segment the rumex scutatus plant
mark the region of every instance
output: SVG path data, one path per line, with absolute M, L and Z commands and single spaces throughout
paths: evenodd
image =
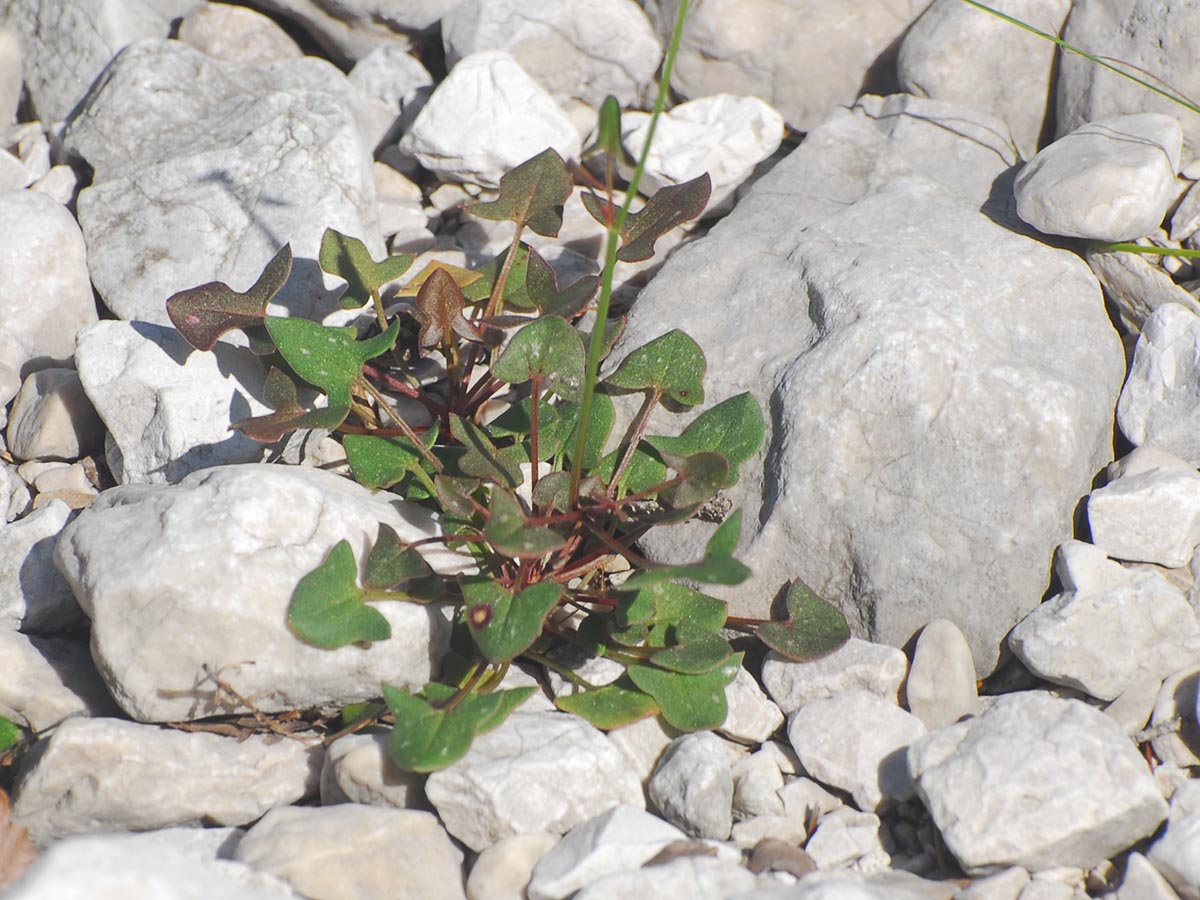
M 614 167 L 620 148 L 619 109 L 612 97 L 604 106 L 593 152 L 603 163 L 603 178 L 577 172 L 588 189 L 583 204 L 609 235 L 603 271 L 560 288 L 551 267 L 521 235 L 557 236 L 574 178 L 555 151 L 545 150 L 502 177 L 497 198 L 466 207 L 474 216 L 516 224 L 509 249 L 475 271 L 434 265 L 413 276 L 388 303 L 380 291 L 406 274 L 414 259 L 401 254 L 374 261 L 361 241 L 327 229 L 318 255 L 322 269 L 346 281 L 342 307 L 363 309 L 362 327 L 338 327 L 266 314 L 268 303 L 288 279 L 293 257 L 285 245 L 245 294 L 215 282 L 181 292 L 166 302 L 171 321 L 194 347 L 208 351 L 225 332 L 241 328 L 266 368 L 265 397 L 273 413 L 236 422 L 232 428 L 269 443 L 299 429 L 325 429 L 341 437 L 353 478 L 369 488 L 392 491 L 439 513 L 440 537 L 407 545 L 383 525 L 360 573 L 350 543 L 342 541 L 294 589 L 286 624 L 301 639 L 323 648 L 386 640 L 390 625 L 372 604 L 387 601 L 438 604 L 453 610 L 452 646 L 437 679 L 416 692 L 382 684 L 382 699 L 343 712 L 346 728 L 389 716 L 395 723 L 389 749 L 400 767 L 423 772 L 446 766 L 466 752 L 475 736 L 496 727 L 535 690 L 500 686 L 513 661 L 524 660 L 557 671 L 577 689 L 556 699 L 559 707 L 609 729 L 655 714 L 685 731 L 721 726 L 727 715 L 725 692 L 741 662 L 727 635 L 748 631 L 792 658 L 811 658 L 834 650 L 849 637 L 844 618 L 797 581 L 789 589 L 787 621 L 732 620 L 724 603 L 692 585 L 734 585 L 750 574 L 734 557 L 741 517 L 713 504 L 758 450 L 765 432 L 761 410 L 750 394 L 736 395 L 699 413 L 675 437 L 647 433 L 653 410 L 690 411 L 704 402 L 705 359 L 700 347 L 682 331 L 673 330 L 628 353 L 602 380 L 599 370 L 623 324 L 608 317 L 615 263 L 650 259 L 659 236 L 702 212 L 711 190 L 708 176 L 657 191 L 636 213 L 616 202 Z M 703 512 L 720 521 L 700 561 L 661 567 L 640 556 L 635 543 L 651 528 L 686 521 Z M 615 661 L 626 670 L 613 684 L 591 685 L 558 659 L 564 644 Z M 440 542 L 470 559 L 469 574 L 441 576 L 428 565 L 419 545 Z M 612 442 L 618 393 L 643 395 L 640 409 L 621 439 Z M 301 383 L 324 394 L 325 405 L 309 409 L 299 402 Z M 677 24 L 654 115 L 661 110 L 680 29 Z M 617 557 L 633 570 L 620 582 L 609 574 Z M 644 163 L 644 153 L 625 195 L 633 198 Z M 416 416 L 396 410 L 399 398 L 422 411 Z

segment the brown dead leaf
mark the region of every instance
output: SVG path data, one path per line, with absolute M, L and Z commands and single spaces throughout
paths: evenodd
M 15 825 L 11 821 L 9 796 L 0 789 L 0 890 L 14 884 L 35 861 L 37 854 L 29 838 L 26 830 Z

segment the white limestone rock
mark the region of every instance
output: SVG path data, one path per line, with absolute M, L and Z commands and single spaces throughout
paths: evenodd
M 84 624 L 86 619 L 68 583 L 56 568 L 53 555 L 61 533 L 72 515 L 70 508 L 62 501 L 55 501 L 30 513 L 23 518 L 0 527 L 0 627 L 32 634 L 51 635 L 67 631 Z
M 1126 861 L 1124 875 L 1115 895 L 1115 900 L 1178 900 L 1178 895 L 1152 862 L 1140 853 L 1130 853 Z
M 731 768 L 730 773 L 733 780 L 733 793 L 732 810 L 735 821 L 767 816 L 780 817 L 785 814 L 785 807 L 778 793 L 784 786 L 784 777 L 779 767 L 777 755 L 770 749 L 760 750 L 737 762 Z
M 84 238 L 70 212 L 47 196 L 33 190 L 0 193 L 0 382 L 6 381 L 9 373 L 18 378 L 11 391 L 0 386 L 0 399 L 5 403 L 15 395 L 21 377 L 36 369 L 66 365 L 74 355 L 76 333 L 98 319 L 89 278 Z
M 330 652 L 304 643 L 286 627 L 288 605 L 297 582 L 319 565 L 337 542 L 347 540 L 360 564 L 382 523 L 394 528 L 405 543 L 436 535 L 440 529 L 431 514 L 385 493 L 376 494 L 344 478 L 308 467 L 246 465 L 223 466 L 191 474 L 177 485 L 129 485 L 107 490 L 67 528 L 56 549 L 56 561 L 92 621 L 92 648 L 110 692 L 127 713 L 140 721 L 178 721 L 248 710 L 216 683 L 219 678 L 264 712 L 345 705 L 377 696 L 381 681 L 402 687 L 427 683 L 439 664 L 448 638 L 449 624 L 437 610 L 410 604 L 383 604 L 378 608 L 391 625 L 392 637 L 368 647 L 348 646 Z M 464 558 L 432 545 L 424 555 L 435 568 L 448 573 L 464 570 Z
M 280 13 L 298 24 L 316 40 L 339 62 L 350 62 L 361 59 L 382 44 L 405 40 L 408 34 L 422 32 L 432 27 L 461 0 L 406 0 L 402 4 L 389 0 L 338 0 L 334 5 L 325 0 L 254 0 L 254 5 L 269 11 Z
M 74 715 L 102 717 L 115 715 L 117 710 L 104 688 L 85 643 L 65 639 L 29 637 L 14 631 L 0 629 L 0 670 L 5 673 L 0 685 L 0 715 L 39 733 Z
M 1191 560 L 1195 546 L 1200 542 L 1200 474 L 1193 471 L 1159 469 L 1118 479 L 1092 492 L 1088 499 L 1087 512 L 1093 542 L 1110 556 L 1125 560 L 1151 562 L 1170 568 L 1185 566 Z
M 104 425 L 85 393 L 77 372 L 72 369 L 50 368 L 31 373 L 25 380 L 11 408 L 6 438 L 10 454 L 19 459 L 56 459 L 73 460 L 99 451 L 103 447 Z
M 1182 96 L 1193 97 L 1200 93 L 1200 49 L 1180 24 L 1192 25 L 1200 8 L 1194 0 L 1077 0 L 1061 35 L 1064 40 L 1103 58 L 1120 60 L 1123 66 L 1153 74 L 1154 79 Z M 1184 129 L 1185 157 L 1190 160 L 1200 156 L 1200 121 L 1184 113 L 1176 103 L 1084 58 L 1070 54 L 1060 60 L 1056 90 L 1057 133 L 1062 136 L 1086 123 L 1121 115 L 1150 112 L 1177 117 Z
M 1193 813 L 1170 822 L 1164 834 L 1152 844 L 1146 855 L 1149 862 L 1170 884 L 1183 900 L 1196 900 L 1200 895 L 1200 814 Z
M 1136 345 L 1128 377 L 1117 406 L 1117 422 L 1122 433 L 1136 446 L 1150 445 L 1185 459 L 1193 468 L 1200 465 L 1200 314 L 1178 304 L 1169 304 L 1156 309 L 1146 318 Z
M 1049 103 L 1056 48 L 1052 44 L 992 16 L 984 15 L 958 0 L 935 0 L 906 32 L 896 60 L 901 89 L 914 95 L 956 102 L 993 113 L 1008 123 L 1021 158 L 1030 159 L 1035 153 Z M 1058 34 L 1071 7 L 1071 0 L 1001 0 L 992 7 L 1053 34 Z
M 292 38 L 272 19 L 252 9 L 218 2 L 210 2 L 195 9 L 184 17 L 178 28 L 177 39 L 214 58 L 229 62 L 256 65 L 301 58 L 304 54 Z
M 665 186 L 682 183 L 708 173 L 712 182 L 712 190 L 705 216 L 728 211 L 735 191 L 752 173 L 755 166 L 775 153 L 781 144 L 785 129 L 783 118 L 769 105 L 758 98 L 719 94 L 689 101 L 674 107 L 660 117 L 646 164 L 643 190 L 652 193 Z M 650 114 L 630 110 L 622 115 L 622 143 L 634 159 L 639 159 L 648 134 Z
M 327 806 L 342 803 L 352 803 L 401 808 L 425 808 L 424 775 L 400 769 L 392 760 L 388 751 L 390 730 L 374 733 L 358 733 L 345 735 L 327 746 L 320 779 L 320 795 L 322 804 Z
M 164 303 L 173 293 L 216 280 L 245 291 L 286 241 L 297 260 L 315 260 L 325 227 L 362 239 L 375 259 L 385 253 L 375 207 L 371 152 L 362 132 L 358 94 L 334 66 L 314 57 L 253 66 L 220 62 L 179 41 L 153 40 L 131 45 L 115 60 L 68 129 L 64 146 L 94 167 L 93 183 L 78 196 L 78 219 L 88 242 L 90 274 L 105 304 L 121 318 L 168 324 Z M 270 310 L 316 318 L 338 307 L 317 265 L 297 262 Z
M 303 900 L 286 883 L 230 860 L 199 857 L 188 849 L 157 839 L 168 831 L 142 835 L 104 834 L 71 837 L 54 843 L 41 854 L 21 881 L 4 895 L 15 900 L 128 900 L 132 897 L 153 897 L 157 900 L 202 900 L 209 897 L 224 900 Z M 196 835 L 215 834 L 225 839 L 230 829 L 187 829 Z
M 503 174 L 549 147 L 566 160 L 578 159 L 582 146 L 578 131 L 545 90 L 522 70 L 509 54 L 497 49 L 475 53 L 459 61 L 435 90 L 399 144 L 401 152 L 412 156 L 443 180 L 471 182 L 495 188 Z
M 1042 150 L 1019 172 L 1014 187 L 1019 217 L 1043 233 L 1104 241 L 1133 241 L 1157 230 L 1177 195 L 1175 180 L 1182 149 L 1182 130 L 1176 117 L 1158 114 L 1141 114 L 1089 122 Z
M 684 97 L 693 98 L 719 93 L 758 96 L 775 107 L 796 130 L 808 132 L 818 125 L 838 105 L 851 103 L 862 91 L 874 68 L 894 63 L 894 44 L 928 4 L 930 0 L 861 0 L 833 5 L 815 2 L 780 3 L 767 0 L 711 0 L 693 8 L 687 21 L 672 83 Z M 664 39 L 669 36 L 677 14 L 678 0 L 643 0 L 646 11 Z
M 777 705 L 768 698 L 754 677 L 743 667 L 739 667 L 735 678 L 725 689 L 728 713 L 724 723 L 716 730 L 723 735 L 738 742 L 754 745 L 764 743 L 784 723 L 785 717 Z
M 732 825 L 733 782 L 730 755 L 724 743 L 710 732 L 696 732 L 678 737 L 661 757 L 647 785 L 647 793 L 652 804 L 667 820 L 695 837 L 722 840 L 728 838 Z
M 664 722 L 660 716 L 651 716 L 609 731 L 607 736 L 625 758 L 627 765 L 643 785 L 647 783 L 664 751 L 679 734 L 677 730 Z
M 1088 245 L 1083 256 L 1104 289 L 1106 297 L 1115 308 L 1119 325 L 1126 334 L 1140 334 L 1148 317 L 1161 307 L 1172 304 L 1182 306 L 1200 316 L 1200 303 L 1182 286 L 1176 283 L 1166 269 L 1147 259 L 1144 254 L 1122 251 L 1107 251 L 1098 246 Z
M 1153 832 L 1166 817 L 1168 808 L 1139 753 L 1114 721 L 1080 701 L 1060 699 L 1034 691 L 1001 696 L 977 717 L 930 733 L 908 749 L 908 766 L 921 799 L 931 813 L 946 845 L 968 874 L 988 874 L 1014 864 L 1035 871 L 1069 864 L 1088 869 Z
M 595 113 L 607 95 L 614 95 L 623 108 L 640 106 L 653 81 L 662 58 L 663 46 L 641 7 L 633 0 L 593 0 L 583 17 L 572 0 L 544 0 L 532 6 L 515 0 L 463 0 L 442 19 L 441 30 L 448 66 L 474 53 L 494 49 L 507 52 L 585 132 L 595 124 Z
M 15 31 L 24 48 L 23 69 L 25 82 L 36 118 L 48 123 L 66 120 L 110 62 L 124 46 L 145 38 L 166 38 L 171 30 L 172 18 L 199 4 L 199 0 L 171 0 L 167 2 L 146 2 L 142 0 L 59 0 L 49 3 L 44 0 L 13 0 L 0 8 L 0 26 Z
M 757 890 L 777 883 L 767 877 L 757 876 L 738 862 L 716 858 L 688 856 L 635 871 L 609 875 L 594 882 L 575 894 L 572 900 L 611 900 L 618 897 L 624 900 L 659 900 L 666 897 L 685 897 L 691 900 L 724 900 L 753 891 L 755 897 L 763 896 Z
M 900 689 L 908 669 L 908 662 L 904 653 L 897 648 L 852 637 L 842 647 L 832 653 L 813 661 L 795 662 L 772 651 L 767 654 L 762 667 L 762 682 L 783 713 L 789 715 L 808 703 L 830 697 L 845 690 L 859 688 L 869 691 L 890 702 L 897 703 Z
M 1200 667 L 1195 662 L 1174 672 L 1164 680 L 1160 687 L 1153 706 L 1150 722 L 1152 728 L 1161 728 L 1162 732 L 1151 739 L 1151 744 L 1157 757 L 1165 763 L 1181 767 L 1200 765 L 1200 726 L 1198 722 L 1197 701 L 1200 696 Z M 1179 723 L 1173 728 L 1176 719 Z
M 351 803 L 328 807 L 285 807 L 272 809 L 246 833 L 235 850 L 234 859 L 283 879 L 303 896 L 373 900 L 408 896 L 442 900 L 466 900 L 463 884 L 463 855 L 433 814 L 414 810 L 384 809 Z
M 968 635 L 978 672 L 991 672 L 1004 634 L 1042 599 L 1048 552 L 1072 533 L 1070 511 L 1110 455 L 1112 411 L 1125 370 L 1124 355 L 1092 274 L 1076 256 L 1033 241 L 978 211 L 1006 167 L 1002 156 L 973 138 L 980 118 L 956 106 L 912 99 L 885 122 L 850 110 L 836 115 L 754 185 L 720 227 L 676 251 L 637 300 L 613 359 L 688 319 L 688 332 L 706 352 L 711 404 L 748 390 L 770 416 L 761 460 L 746 465 L 727 498 L 744 513 L 740 557 L 754 574 L 737 587 L 715 589 L 735 615 L 763 616 L 779 585 L 797 576 L 845 613 L 855 636 L 899 646 L 932 618 L 950 618 Z M 642 539 L 648 553 L 666 562 L 700 559 L 713 526 L 691 522 Z M 1002 198 L 994 200 L 988 214 L 1005 222 Z M 661 417 L 650 428 L 679 428 Z
M 971 885 L 955 895 L 955 900 L 1017 900 L 1021 892 L 1031 881 L 1030 873 L 1022 867 L 1013 866 L 988 876 L 974 880 Z
M 979 706 L 975 670 L 969 644 L 959 628 L 950 620 L 938 619 L 925 626 L 917 640 L 912 663 L 905 685 L 907 708 L 931 731 L 978 712 Z
M 1158 469 L 1166 469 L 1182 471 L 1195 471 L 1196 467 L 1180 457 L 1154 446 L 1138 446 L 1121 458 L 1111 463 L 1106 468 L 1106 474 L 1110 482 L 1122 477 L 1140 474 Z M 1081 543 L 1072 541 L 1067 543 L 1073 545 Z
M 63 723 L 22 762 L 14 789 L 13 819 L 39 847 L 65 835 L 107 830 L 140 831 L 176 825 L 241 825 L 255 820 L 273 807 L 296 802 L 314 790 L 321 748 L 310 748 L 295 740 L 270 741 L 257 735 L 240 740 L 204 733 L 185 733 L 114 719 L 72 718 Z
M 881 834 L 882 823 L 879 817 L 873 813 L 855 811 L 845 807 L 823 818 L 806 844 L 805 849 L 821 869 L 849 868 L 869 875 L 889 868 L 890 857 L 883 845 Z
M 244 347 L 220 341 L 211 352 L 196 351 L 170 326 L 108 320 L 85 329 L 78 338 L 77 363 L 82 386 L 112 437 L 107 456 L 110 469 L 119 483 L 175 483 L 192 472 L 217 465 L 258 462 L 265 458 L 269 447 L 229 428 L 234 421 L 271 412 L 261 398 L 265 374 L 259 361 Z
M 481 852 L 472 867 L 466 883 L 467 896 L 472 900 L 529 900 L 526 891 L 535 865 L 544 856 L 562 839 L 558 834 L 542 833 L 516 834 L 502 839 Z
M 0 464 L 0 509 L 4 522 L 10 522 L 22 516 L 29 510 L 32 499 L 28 485 L 20 476 L 16 467 L 5 464 Z
M 1040 605 L 1015 627 L 1008 638 L 1011 650 L 1036 674 L 1054 683 L 1076 688 L 1100 700 L 1112 700 L 1137 685 L 1156 678 L 1160 679 L 1191 661 L 1200 650 L 1200 626 L 1187 599 L 1162 577 L 1150 572 L 1131 571 L 1110 560 L 1104 560 L 1103 571 Z
M 783 802 L 786 815 L 791 818 L 806 819 L 813 814 L 823 816 L 845 805 L 841 798 L 831 793 L 815 781 L 806 777 L 791 778 L 777 793 Z
M 534 866 L 527 890 L 528 900 L 561 900 L 601 878 L 610 874 L 637 870 L 670 843 L 688 840 L 684 832 L 640 808 L 620 805 L 574 827 Z
M 361 91 L 367 104 L 366 115 L 370 123 L 368 143 L 378 152 L 398 139 L 410 126 L 434 89 L 433 78 L 418 59 L 409 52 L 406 44 L 395 42 L 381 44 L 357 62 L 348 76 L 350 83 Z
M 821 783 L 849 792 L 862 811 L 873 811 L 913 796 L 913 787 L 906 765 L 905 749 L 926 733 L 926 728 L 917 717 L 865 690 L 853 688 L 807 704 L 791 715 L 788 724 L 788 737 L 806 771 Z
M 16 32 L 6 28 L 0 28 L 0 128 L 5 128 L 15 120 L 20 100 L 23 80 L 22 71 L 21 45 Z
M 471 850 L 480 851 L 505 837 L 523 833 L 541 832 L 562 833 L 620 803 L 644 808 L 643 789 L 622 755 L 602 733 L 578 717 L 558 712 L 515 712 L 498 728 L 476 738 L 467 754 L 447 768 L 431 773 L 426 783 L 426 795 L 449 832 Z

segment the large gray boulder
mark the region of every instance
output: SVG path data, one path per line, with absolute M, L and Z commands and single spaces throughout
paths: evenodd
M 218 61 L 179 41 L 147 40 L 126 48 L 100 79 L 67 132 L 66 147 L 94 167 L 94 181 L 78 197 L 78 217 L 87 245 L 91 277 L 105 304 L 120 318 L 168 324 L 164 301 L 175 292 L 217 279 L 245 291 L 286 241 L 296 258 L 290 279 L 275 300 L 298 315 L 317 317 L 337 307 L 315 260 L 325 227 L 363 239 L 375 259 L 385 252 L 378 221 L 371 155 L 357 92 L 331 64 L 312 57 L 262 65 L 242 65 Z
M 709 403 L 750 390 L 768 418 L 765 448 L 727 495 L 744 513 L 741 553 L 754 577 L 723 594 L 736 614 L 763 616 L 783 582 L 798 576 L 842 609 L 859 637 L 899 646 L 930 619 L 949 618 L 962 626 L 980 672 L 993 669 L 1003 635 L 1042 599 L 1054 545 L 1071 536 L 1073 509 L 1111 453 L 1112 412 L 1124 372 L 1123 354 L 1092 273 L 1075 255 L 1035 242 L 1012 229 L 1011 209 L 986 198 L 1006 185 L 1005 158 L 978 135 L 1003 136 L 1003 125 L 956 106 L 908 98 L 837 113 L 757 185 L 731 215 L 704 238 L 679 250 L 638 300 L 615 358 L 671 328 L 684 327 L 707 352 Z M 652 555 L 673 560 L 699 558 L 712 526 L 697 522 L 651 532 L 643 542 Z M 659 416 L 657 427 L 681 427 Z

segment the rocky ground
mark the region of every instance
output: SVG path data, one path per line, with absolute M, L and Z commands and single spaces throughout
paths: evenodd
M 630 320 L 614 356 L 680 326 L 706 349 L 708 403 L 750 390 L 767 415 L 767 442 L 726 498 L 745 512 L 741 554 L 755 576 L 725 596 L 735 614 L 763 616 L 782 583 L 799 576 L 846 613 L 856 636 L 838 652 L 810 664 L 754 653 L 727 692 L 731 714 L 718 731 L 680 735 L 655 718 L 604 734 L 552 704 L 571 684 L 533 668 L 509 674 L 541 692 L 449 769 L 418 778 L 391 767 L 384 732 L 322 741 L 294 711 L 337 707 L 434 676 L 447 646 L 447 620 L 421 607 L 387 609 L 394 641 L 327 652 L 301 644 L 283 626 L 292 588 L 343 537 L 362 545 L 384 522 L 412 541 L 438 529 L 424 510 L 345 479 L 340 443 L 316 431 L 268 448 L 227 430 L 231 421 L 265 412 L 262 370 L 232 343 L 195 353 L 170 326 L 163 303 L 174 292 L 217 279 L 243 291 L 285 241 L 298 260 L 273 312 L 335 316 L 341 286 L 314 262 L 325 227 L 360 236 L 376 259 L 389 251 L 470 267 L 508 245 L 512 227 L 467 218 L 459 206 L 547 145 L 577 160 L 605 95 L 620 99 L 627 147 L 638 151 L 675 5 L 667 0 L 512 1 L 263 0 L 243 8 L 193 0 L 5 0 L 0 3 L 0 386 L 6 447 L 0 482 L 0 713 L 39 739 L 0 770 L 38 855 L 12 898 L 532 898 L 926 898 L 1167 900 L 1200 896 L 1200 623 L 1200 303 L 1190 261 L 1103 248 L 1097 242 L 1200 247 L 1200 116 L 956 0 L 697 3 L 674 81 L 681 101 L 662 122 L 649 166 L 651 188 L 711 173 L 714 200 L 691 232 L 661 241 L 662 269 L 622 264 L 616 280 Z M 995 0 L 1003 10 L 1200 97 L 1199 0 Z M 575 194 L 559 241 L 539 246 L 562 279 L 596 271 L 602 236 Z M 645 549 L 662 560 L 697 558 L 713 526 L 698 522 L 653 533 Z M 0 881 L 20 868 L 17 835 L 0 821 Z M 591 682 L 615 677 L 602 661 L 575 660 Z

